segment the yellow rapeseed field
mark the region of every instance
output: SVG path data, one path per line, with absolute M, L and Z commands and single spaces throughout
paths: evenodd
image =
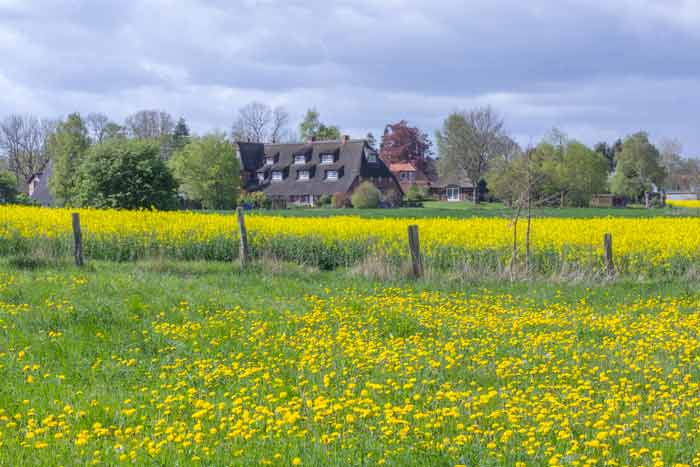
M 667 200 L 666 203 L 667 204 L 674 207 L 700 209 L 700 200 Z
M 369 254 L 377 254 L 390 260 L 401 261 L 407 256 L 406 231 L 409 224 L 419 224 L 422 250 L 427 264 L 440 268 L 468 265 L 502 267 L 510 257 L 513 243 L 511 220 L 499 218 L 441 219 L 367 219 L 349 216 L 322 218 L 296 218 L 255 215 L 247 218 L 253 254 L 259 256 L 269 255 L 287 260 L 317 265 L 326 268 L 354 264 Z M 603 233 L 612 232 L 617 267 L 621 271 L 634 273 L 656 271 L 667 273 L 685 270 L 700 260 L 700 218 L 608 218 L 582 219 L 544 218 L 533 220 L 532 235 L 533 263 L 538 270 L 553 271 L 567 263 L 595 269 L 601 267 Z M 179 212 L 81 210 L 87 258 L 125 260 L 151 256 L 163 256 L 181 259 L 230 260 L 238 253 L 235 217 L 228 215 Z M 70 210 L 32 207 L 1 207 L 0 212 L 0 254 L 37 251 L 56 256 L 69 255 L 71 246 Z M 522 254 L 525 229 L 521 221 L 519 228 L 519 246 Z

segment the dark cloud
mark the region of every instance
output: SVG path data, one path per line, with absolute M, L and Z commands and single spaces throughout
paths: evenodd
M 691 0 L 612 0 L 597 3 L 581 0 L 544 1 L 433 0 L 287 0 L 135 1 L 42 1 L 0 0 L 0 104 L 5 112 L 20 111 L 58 115 L 73 111 L 102 111 L 120 118 L 142 107 L 159 107 L 189 118 L 199 130 L 229 127 L 237 108 L 254 99 L 287 106 L 294 117 L 300 118 L 306 108 L 315 105 L 326 119 L 356 133 L 381 130 L 387 121 L 405 118 L 432 132 L 450 110 L 489 104 L 502 111 L 513 133 L 525 144 L 557 126 L 590 143 L 644 129 L 659 137 L 677 137 L 684 141 L 688 153 L 700 155 L 700 139 L 693 111 L 700 103 L 700 61 L 693 58 L 700 45 L 700 5 Z

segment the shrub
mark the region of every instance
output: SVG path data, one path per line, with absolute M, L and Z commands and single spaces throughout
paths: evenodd
M 381 197 L 381 193 L 373 183 L 367 181 L 360 184 L 355 190 L 352 195 L 352 205 L 356 208 L 364 209 L 367 208 L 378 208 Z
M 331 205 L 332 201 L 332 199 L 331 195 L 325 194 L 317 198 L 316 203 L 316 205 L 320 207 L 323 206 L 327 206 Z
M 411 201 L 411 202 L 424 200 L 423 199 L 423 195 L 417 185 L 413 184 L 406 192 L 404 197 L 406 201 Z
M 243 194 L 239 201 L 243 205 L 248 205 L 255 209 L 269 209 L 271 206 L 271 201 L 268 197 L 264 192 L 259 191 L 257 192 L 251 192 Z
M 160 147 L 157 142 L 144 140 L 111 139 L 91 147 L 82 163 L 80 176 L 81 182 L 77 190 L 78 205 L 102 208 L 133 209 L 154 207 L 161 210 L 173 209 L 177 207 L 176 182 L 160 155 Z

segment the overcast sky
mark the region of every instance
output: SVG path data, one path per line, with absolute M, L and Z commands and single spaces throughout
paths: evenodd
M 253 100 L 287 107 L 295 125 L 309 106 L 317 107 L 324 122 L 335 124 L 356 138 L 370 130 L 379 135 L 386 123 L 405 119 L 432 134 L 449 112 L 489 104 L 505 117 L 508 130 L 524 145 L 537 141 L 554 126 L 589 144 L 646 129 L 654 140 L 677 138 L 683 143 L 686 155 L 700 156 L 700 0 L 212 0 L 208 1 L 88 0 L 0 0 L 0 116 L 17 112 L 57 118 L 71 112 L 102 112 L 121 122 L 127 114 L 146 108 L 158 108 L 186 118 L 195 131 L 228 130 L 239 108 Z

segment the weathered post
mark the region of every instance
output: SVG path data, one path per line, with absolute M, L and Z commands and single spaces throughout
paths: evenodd
M 419 278 L 423 276 L 423 269 L 422 258 L 420 253 L 420 249 L 418 227 L 417 225 L 410 225 L 408 228 L 408 234 L 409 246 L 411 254 L 412 260 L 412 270 L 414 278 Z
M 74 237 L 74 254 L 75 262 L 78 267 L 83 267 L 83 257 L 82 236 L 79 213 L 75 212 L 72 215 L 72 225 Z
M 604 254 L 605 266 L 608 279 L 614 278 L 615 272 L 615 268 L 613 259 L 612 240 L 612 235 L 609 233 L 604 233 Z
M 247 236 L 247 231 L 245 226 L 244 211 L 242 207 L 237 207 L 237 216 L 239 233 L 240 239 L 239 258 L 241 266 L 244 267 L 248 264 L 249 260 L 249 252 Z

